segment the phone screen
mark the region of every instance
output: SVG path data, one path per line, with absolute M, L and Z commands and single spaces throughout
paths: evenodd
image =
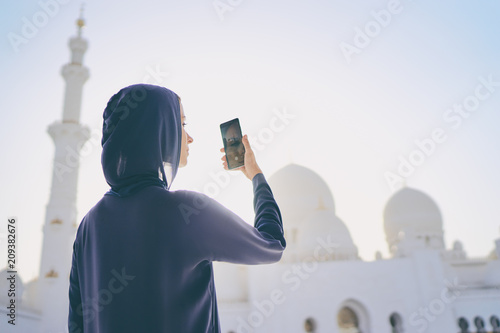
M 232 169 L 237 168 L 244 165 L 244 157 L 245 151 L 244 146 L 242 142 L 242 134 L 239 120 L 240 119 L 236 118 L 220 125 L 221 132 L 228 166 L 228 169 Z

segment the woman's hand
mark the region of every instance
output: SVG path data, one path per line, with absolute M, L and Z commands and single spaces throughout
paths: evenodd
M 247 135 L 244 135 L 242 139 L 243 144 L 245 149 L 244 162 L 244 166 L 231 170 L 241 170 L 245 175 L 248 179 L 252 180 L 255 175 L 262 172 L 257 163 L 254 155 L 253 151 L 250 146 Z M 227 161 L 225 155 L 221 159 L 223 162 L 224 169 L 228 171 Z M 224 147 L 219 150 L 224 153 Z

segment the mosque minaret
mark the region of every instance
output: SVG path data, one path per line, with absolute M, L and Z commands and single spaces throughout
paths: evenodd
M 433 198 L 421 190 L 405 187 L 390 196 L 383 210 L 383 224 L 389 255 L 384 258 L 379 251 L 375 260 L 365 261 L 358 254 L 358 248 L 345 222 L 340 217 L 330 187 L 321 176 L 309 168 L 292 163 L 275 172 L 268 180 L 282 214 L 287 248 L 280 262 L 267 265 L 242 265 L 214 262 L 214 273 L 222 333 L 398 333 L 485 332 L 500 333 L 500 239 L 496 239 L 489 254 L 479 257 L 469 257 L 462 242 L 457 239 L 449 249 L 444 242 L 445 226 L 452 229 L 454 221 L 443 222 L 444 217 Z M 51 189 L 44 223 L 39 276 L 30 281 L 16 280 L 16 322 L 13 326 L 6 320 L 11 313 L 8 307 L 12 302 L 6 291 L 11 287 L 6 266 L 0 267 L 0 333 L 68 333 L 69 283 L 73 244 L 78 224 L 76 208 L 80 151 L 90 137 L 90 129 L 80 123 L 83 85 L 89 77 L 89 69 L 82 64 L 88 42 L 82 37 L 83 17 L 77 19 L 77 35 L 70 39 L 71 61 L 62 67 L 62 75 L 66 83 L 62 119 L 51 124 L 47 129 L 55 144 Z M 104 294 L 96 291 L 92 307 L 111 300 L 101 298 Z M 353 198 L 351 203 L 363 208 L 363 202 Z M 480 220 L 471 220 L 480 227 Z M 29 249 L 36 253 L 41 249 Z M 468 195 L 465 188 L 462 195 Z
M 62 121 L 57 121 L 48 126 L 48 132 L 54 141 L 55 149 L 50 197 L 46 209 L 45 222 L 43 228 L 43 243 L 39 276 L 39 306 L 42 316 L 40 333 L 63 332 L 67 326 L 68 296 L 66 292 L 60 292 L 69 288 L 69 271 L 71 264 L 72 246 L 78 224 L 76 204 L 79 167 L 79 152 L 83 145 L 90 138 L 90 129 L 86 126 L 79 123 L 80 115 L 83 85 L 89 77 L 89 69 L 83 65 L 83 57 L 88 45 L 87 41 L 82 37 L 83 19 L 81 15 L 77 22 L 77 36 L 70 39 L 69 44 L 71 51 L 71 61 L 62 67 L 62 75 L 66 83 L 64 99 Z

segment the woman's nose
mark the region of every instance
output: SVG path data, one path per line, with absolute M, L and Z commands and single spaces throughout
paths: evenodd
M 188 133 L 188 142 L 189 144 L 193 142 L 194 140 Z

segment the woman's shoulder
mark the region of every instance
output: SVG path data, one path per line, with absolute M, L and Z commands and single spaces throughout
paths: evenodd
M 215 200 L 200 192 L 185 190 L 170 191 L 169 207 L 175 207 L 178 214 L 186 223 L 187 226 L 192 222 L 211 215 L 215 211 L 217 210 L 218 204 Z
M 188 190 L 176 190 L 174 191 L 169 191 L 174 199 L 182 203 L 188 204 L 190 203 L 197 207 L 201 207 L 214 202 L 214 200 L 208 196 L 202 193 L 196 191 Z
M 146 202 L 158 204 L 164 203 L 193 205 L 197 207 L 203 206 L 207 206 L 209 204 L 213 204 L 215 200 L 204 194 L 196 191 L 180 189 L 176 190 L 167 190 L 159 188 L 155 188 L 151 187 L 143 192 L 144 197 L 143 198 Z

